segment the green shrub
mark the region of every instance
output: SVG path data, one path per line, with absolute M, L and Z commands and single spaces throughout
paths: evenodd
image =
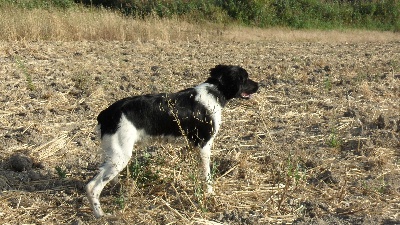
M 14 6 L 23 8 L 27 9 L 44 8 L 46 9 L 51 8 L 58 8 L 65 9 L 73 7 L 75 4 L 74 0 L 0 0 L 0 7 L 9 6 Z
M 36 8 L 47 8 L 56 7 L 65 9 L 73 6 L 77 3 L 87 5 L 91 7 L 98 6 L 116 9 L 127 15 L 143 19 L 147 17 L 158 17 L 163 18 L 180 17 L 190 22 L 207 21 L 221 23 L 238 23 L 246 25 L 262 27 L 280 26 L 301 29 L 332 29 L 353 28 L 400 31 L 400 1 L 396 0 L 376 1 L 354 0 L 356 1 L 320 0 L 250 0 L 246 1 L 238 0 L 150 0 L 146 1 L 138 0 L 74 0 L 40 0 L 0 0 L 0 7 L 6 5 L 13 5 L 29 9 Z

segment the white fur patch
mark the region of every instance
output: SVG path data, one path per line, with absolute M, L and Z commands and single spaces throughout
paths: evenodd
M 198 94 L 196 95 L 195 100 L 204 105 L 211 114 L 213 122 L 214 124 L 215 122 L 215 130 L 214 137 L 218 131 L 222 121 L 221 117 L 222 107 L 217 101 L 217 99 L 215 99 L 213 95 L 209 94 L 207 89 L 215 89 L 217 88 L 213 85 L 208 83 L 204 83 L 199 85 L 194 89 L 196 90 Z
M 117 132 L 113 134 L 105 134 L 102 139 L 102 148 L 105 152 L 105 157 L 112 161 L 116 165 L 114 166 L 120 167 L 126 164 L 126 158 L 130 159 L 130 155 L 132 154 L 133 146 L 136 141 L 140 139 L 141 134 L 140 130 L 137 130 L 135 126 L 122 114 Z

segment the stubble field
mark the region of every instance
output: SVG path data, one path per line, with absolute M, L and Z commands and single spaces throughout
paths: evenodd
M 271 223 L 298 224 L 400 224 L 400 218 L 400 38 L 392 34 L 390 39 L 385 39 L 385 33 L 365 33 L 377 35 L 360 38 L 361 33 L 315 32 L 293 33 L 292 38 L 281 34 L 292 32 L 283 30 L 267 32 L 268 37 L 258 30 L 240 29 L 225 35 L 219 30 L 214 31 L 219 38 L 205 38 L 197 37 L 185 40 L 105 41 L 0 41 L 0 224 L 267 224 Z M 99 143 L 95 133 L 96 115 L 114 101 L 124 97 L 146 93 L 173 92 L 199 84 L 207 78 L 208 70 L 218 64 L 230 64 L 243 66 L 253 79 L 259 81 L 261 86 L 259 92 L 248 101 L 232 100 L 223 111 L 223 123 L 214 145 L 212 157 L 215 195 L 204 196 L 196 151 L 185 147 L 185 142 L 156 144 L 149 146 L 137 146 L 131 166 L 121 175 L 119 183 L 107 186 L 101 198 L 103 209 L 112 215 L 96 221 L 93 216 L 84 193 L 84 186 L 95 173 L 100 162 Z

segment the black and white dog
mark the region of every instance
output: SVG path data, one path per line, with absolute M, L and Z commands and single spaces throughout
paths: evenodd
M 104 215 L 100 205 L 99 198 L 102 191 L 106 184 L 119 174 L 127 165 L 132 155 L 132 151 L 135 143 L 147 137 L 158 136 L 185 136 L 191 143 L 200 148 L 200 154 L 205 178 L 207 182 L 207 192 L 212 193 L 210 166 L 211 146 L 221 124 L 221 110 L 231 98 L 240 98 L 247 99 L 258 90 L 258 83 L 248 78 L 248 74 L 246 70 L 238 66 L 219 65 L 210 70 L 210 77 L 202 84 L 176 93 L 164 94 L 151 94 L 125 98 L 114 103 L 97 116 L 101 137 L 101 144 L 105 154 L 105 161 L 100 168 L 98 173 L 86 186 L 87 195 L 95 216 L 98 218 Z

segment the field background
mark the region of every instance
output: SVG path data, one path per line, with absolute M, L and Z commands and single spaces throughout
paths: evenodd
M 400 34 L 392 31 L 340 29 L 330 30 L 294 30 L 289 27 L 260 28 L 245 26 L 239 22 L 231 23 L 192 22 L 178 17 L 167 18 L 149 17 L 143 20 L 123 15 L 112 10 L 80 7 L 65 8 L 16 6 L 4 0 L 0 8 L 0 77 L 0 224 L 292 224 L 400 224 L 400 105 Z M 98 220 L 94 219 L 84 192 L 84 187 L 100 164 L 99 143 L 94 130 L 98 113 L 113 101 L 124 97 L 146 93 L 172 92 L 197 85 L 207 78 L 208 70 L 218 64 L 240 65 L 248 70 L 251 78 L 260 82 L 261 90 L 248 101 L 236 100 L 229 103 L 223 113 L 223 123 L 213 149 L 213 173 L 215 181 L 215 195 L 205 197 L 199 171 L 197 152 L 186 147 L 185 142 L 156 144 L 151 146 L 137 146 L 131 166 L 121 175 L 120 183 L 106 186 L 102 199 L 103 209 L 112 215 Z

